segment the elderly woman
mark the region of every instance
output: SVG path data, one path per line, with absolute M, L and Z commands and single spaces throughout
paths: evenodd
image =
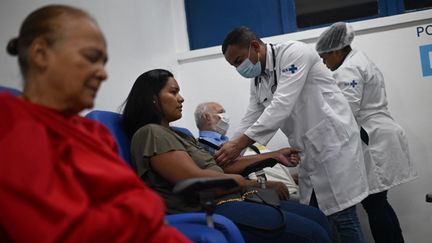
M 242 189 L 257 186 L 257 182 L 246 180 L 238 174 L 227 174 L 223 171 L 234 173 L 251 162 L 235 163 L 223 169 L 218 166 L 212 156 L 202 149 L 194 138 L 189 137 L 171 130 L 169 124 L 182 117 L 182 104 L 184 100 L 180 93 L 179 85 L 171 73 L 165 70 L 157 69 L 146 72 L 139 76 L 135 82 L 125 104 L 123 115 L 123 122 L 126 130 L 132 137 L 131 149 L 133 162 L 137 165 L 139 176 L 151 187 L 160 193 L 165 200 L 169 213 L 200 211 L 202 208 L 198 202 L 175 194 L 172 191 L 174 184 L 181 180 L 198 177 L 219 177 L 224 176 L 232 178 L 238 182 Z M 317 209 L 307 206 L 285 201 L 281 201 L 280 209 L 266 205 L 243 200 L 254 190 L 248 190 L 242 197 L 239 193 L 227 193 L 217 198 L 217 206 L 215 212 L 231 219 L 239 226 L 244 237 L 247 242 L 330 242 L 330 234 L 326 217 Z M 290 154 L 297 150 L 286 149 L 278 157 L 285 157 L 291 160 Z
M 80 111 L 93 106 L 95 97 L 101 82 L 108 77 L 104 67 L 107 60 L 106 42 L 102 33 L 95 21 L 85 12 L 76 8 L 60 5 L 51 5 L 39 9 L 30 14 L 23 22 L 18 37 L 11 40 L 6 50 L 12 55 L 17 55 L 24 82 L 24 92 L 20 98 L 6 94 L 0 94 L 1 117 L 0 122 L 0 242 L 181 242 L 190 242 L 175 229 L 164 224 L 164 204 L 158 195 L 150 190 L 125 164 L 117 154 L 114 141 L 106 128 L 96 122 L 77 116 Z

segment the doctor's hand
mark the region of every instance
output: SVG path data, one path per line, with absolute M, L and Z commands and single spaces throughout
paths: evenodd
M 299 151 L 300 153 L 301 151 L 300 150 L 293 148 L 284 148 L 276 151 L 275 150 L 275 155 L 273 158 L 279 161 L 281 164 L 289 167 L 293 167 L 297 166 L 300 161 Z
M 221 148 L 217 151 L 214 157 L 214 158 L 219 166 L 224 167 L 231 163 L 232 162 L 240 155 L 241 151 L 249 145 L 255 142 L 245 135 L 241 135 L 241 136 L 237 138 L 227 142 L 223 144 Z
M 229 141 L 225 143 L 224 143 L 220 149 L 216 152 L 215 157 L 214 157 L 218 165 L 222 167 L 222 168 L 228 165 L 236 159 L 240 154 L 242 150 L 242 148 L 234 141 Z

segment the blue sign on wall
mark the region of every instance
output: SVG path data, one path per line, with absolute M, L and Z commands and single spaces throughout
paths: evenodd
M 430 45 L 424 45 L 419 47 L 420 49 L 420 53 L 422 68 L 422 72 L 424 77 L 428 76 L 432 76 L 432 44 L 428 44 Z

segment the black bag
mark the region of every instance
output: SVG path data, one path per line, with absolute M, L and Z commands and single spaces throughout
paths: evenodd
M 236 225 L 243 228 L 256 230 L 265 231 L 276 232 L 285 229 L 287 221 L 285 214 L 280 207 L 280 200 L 276 190 L 272 189 L 253 188 L 249 188 L 248 192 L 243 195 L 244 201 L 258 203 L 266 205 L 273 208 L 278 211 L 281 218 L 281 223 L 274 228 L 260 227 L 236 222 Z
M 279 197 L 277 193 L 274 189 L 267 189 L 256 188 L 252 189 L 256 191 L 257 192 L 250 194 L 250 196 L 245 197 L 245 201 L 248 201 L 260 203 L 276 207 L 280 207 L 280 201 Z

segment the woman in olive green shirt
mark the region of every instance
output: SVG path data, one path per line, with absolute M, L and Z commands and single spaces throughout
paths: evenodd
M 131 149 L 133 162 L 137 165 L 139 175 L 150 187 L 159 192 L 164 199 L 169 213 L 202 211 L 202 209 L 198 202 L 189 199 L 172 193 L 173 185 L 182 180 L 199 177 L 217 177 L 226 176 L 234 179 L 240 186 L 239 191 L 246 186 L 257 186 L 257 182 L 245 179 L 237 174 L 227 174 L 227 172 L 235 173 L 240 171 L 255 161 L 242 161 L 230 163 L 230 167 L 220 168 L 210 154 L 200 148 L 195 139 L 175 132 L 169 128 L 169 123 L 181 119 L 183 98 L 179 93 L 180 89 L 172 74 L 165 70 L 157 69 L 146 72 L 137 78 L 127 99 L 123 113 L 123 125 L 132 138 Z M 239 225 L 253 225 L 254 231 L 247 227 L 239 227 L 247 242 L 331 242 L 327 218 L 317 209 L 308 206 L 282 200 L 280 207 L 287 221 L 286 225 L 278 231 L 258 230 L 264 228 L 274 228 L 281 225 L 282 218 L 278 210 L 263 204 L 241 201 L 239 193 L 227 193 L 219 198 L 215 213 L 220 214 L 232 220 Z M 275 152 L 268 156 L 273 156 L 281 160 L 287 165 L 295 165 L 298 161 L 298 156 L 289 156 L 298 151 L 287 148 Z M 276 186 L 269 183 L 269 187 Z

